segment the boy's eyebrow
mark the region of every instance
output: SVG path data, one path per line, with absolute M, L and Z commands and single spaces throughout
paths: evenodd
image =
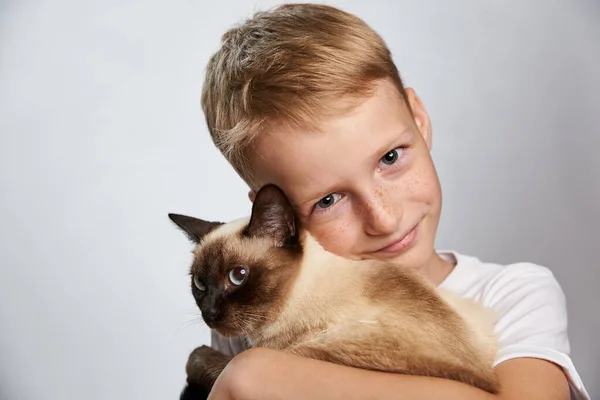
M 388 141 L 377 150 L 370 158 L 372 162 L 376 162 L 382 157 L 392 150 L 402 145 L 402 142 L 412 141 L 414 135 L 412 130 L 409 128 L 404 128 L 400 133 L 396 133 L 392 135 Z
M 330 194 L 335 190 L 331 187 L 325 191 L 321 191 L 316 195 L 312 195 L 311 197 L 299 202 L 294 205 L 296 207 L 301 207 L 309 203 L 313 204 Z
M 373 155 L 373 158 L 377 159 L 377 160 L 385 155 L 399 145 L 401 141 L 410 141 L 413 137 L 413 132 L 409 128 L 405 128 L 402 132 L 396 135 L 390 140 L 383 146 L 379 150 L 379 152 Z
M 393 136 L 393 139 L 386 142 L 385 146 L 381 147 L 371 158 L 375 160 L 379 160 L 382 157 L 388 152 L 399 146 L 401 141 L 408 141 L 412 139 L 414 135 L 410 128 L 406 128 L 399 134 Z M 320 200 L 335 191 L 334 185 L 330 185 L 326 190 L 319 191 L 316 195 L 312 195 L 308 198 L 294 204 L 293 207 L 302 207 L 308 203 L 312 204 Z

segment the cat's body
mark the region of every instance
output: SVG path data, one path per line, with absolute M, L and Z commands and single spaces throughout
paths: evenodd
M 172 217 L 197 243 L 192 273 L 198 279 L 192 285 L 194 295 L 208 325 L 226 336 L 247 335 L 255 347 L 268 347 L 304 356 L 360 368 L 391 372 L 447 378 L 470 384 L 492 393 L 498 393 L 498 383 L 492 366 L 496 353 L 496 338 L 493 332 L 494 315 L 475 302 L 435 287 L 415 272 L 396 265 L 374 260 L 349 260 L 325 251 L 306 231 L 296 232 L 296 220 L 283 210 L 288 206 L 273 187 L 268 195 L 258 192 L 251 219 L 222 224 L 198 225 Z M 188 376 L 196 374 L 188 364 Z M 241 265 L 247 271 L 240 275 Z M 241 285 L 231 285 L 232 281 Z

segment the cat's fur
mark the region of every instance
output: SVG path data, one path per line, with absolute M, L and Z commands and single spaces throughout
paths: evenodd
M 375 260 L 349 260 L 325 251 L 308 232 L 300 228 L 291 206 L 282 191 L 274 185 L 267 185 L 257 193 L 250 218 L 222 224 L 174 214 L 168 215 L 197 244 L 191 269 L 193 295 L 207 325 L 225 336 L 248 336 L 254 346 L 278 349 L 299 355 L 365 369 L 438 377 L 460 381 L 493 393 L 498 393 L 499 384 L 492 366 L 496 353 L 496 338 L 493 333 L 494 315 L 475 302 L 435 287 L 415 272 L 397 265 Z M 188 362 L 188 382 L 195 382 L 210 387 L 229 359 L 205 346 L 195 350 Z M 230 269 L 241 266 L 247 269 L 246 279 L 237 287 L 228 278 Z M 194 275 L 207 287 L 203 293 L 194 283 Z

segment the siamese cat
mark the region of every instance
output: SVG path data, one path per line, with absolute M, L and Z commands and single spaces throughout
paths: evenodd
M 492 311 L 458 295 L 435 287 L 416 272 L 391 263 L 375 260 L 350 260 L 328 252 L 301 226 L 285 194 L 276 186 L 268 184 L 256 194 L 250 217 L 228 223 L 211 222 L 176 214 L 168 215 L 196 245 L 190 274 L 192 294 L 207 325 L 221 334 L 230 337 L 246 336 L 254 347 L 267 347 L 315 359 L 371 370 L 445 378 L 466 383 L 491 393 L 497 393 L 500 386 L 492 366 L 497 352 L 497 339 L 493 331 L 495 319 Z M 192 353 L 187 363 L 188 385 L 209 390 L 230 358 L 206 346 L 201 346 Z

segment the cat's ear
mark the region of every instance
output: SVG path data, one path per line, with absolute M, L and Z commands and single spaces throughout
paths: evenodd
M 214 229 L 223 224 L 222 222 L 214 222 L 206 221 L 192 217 L 172 213 L 168 214 L 169 218 L 182 230 L 191 241 L 197 244 L 201 241 L 204 236 Z
M 283 191 L 272 183 L 264 186 L 257 192 L 253 202 L 252 213 L 249 224 L 244 233 L 249 236 L 264 237 L 270 238 L 274 240 L 276 246 L 282 246 L 296 235 L 295 214 L 292 207 Z

